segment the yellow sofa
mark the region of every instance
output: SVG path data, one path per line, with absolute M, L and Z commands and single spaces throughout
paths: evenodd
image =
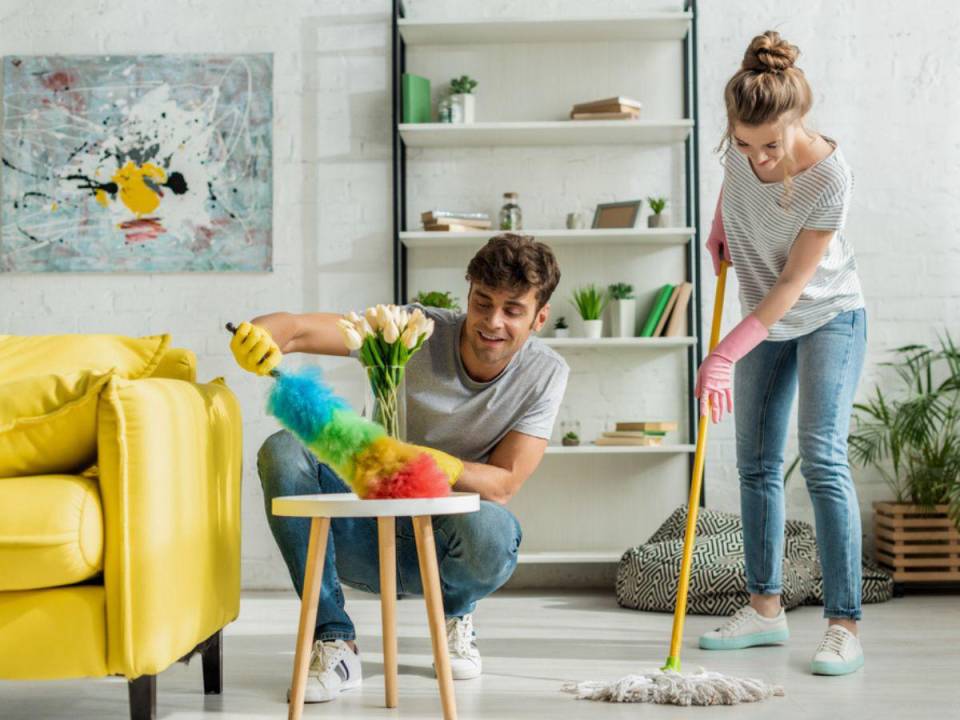
M 7 477 L 0 471 L 0 679 L 59 679 L 118 675 L 128 678 L 132 718 L 155 717 L 156 674 L 197 650 L 202 657 L 206 693 L 221 692 L 220 632 L 239 612 L 240 548 L 241 418 L 237 400 L 221 380 L 196 384 L 196 358 L 190 350 L 170 349 L 168 336 L 139 339 L 72 335 L 30 338 L 0 335 L 0 468 L 7 468 Z M 13 395 L 29 386 L 37 398 L 24 397 L 15 412 L 34 399 L 43 404 L 44 415 L 3 423 L 3 412 L 12 413 Z M 83 383 L 62 380 L 77 371 L 94 373 L 96 381 Z M 45 422 L 54 435 L 42 435 Z M 23 472 L 34 466 L 43 472 Z

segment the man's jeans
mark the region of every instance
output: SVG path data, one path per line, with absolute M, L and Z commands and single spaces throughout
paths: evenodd
M 861 619 L 861 524 L 859 507 L 848 464 L 847 441 L 852 405 L 864 360 L 866 340 L 866 317 L 863 309 L 844 312 L 810 334 L 782 342 L 764 341 L 735 365 L 735 422 L 748 592 L 760 594 L 781 593 L 785 509 L 783 471 L 785 444 L 793 400 L 799 383 L 798 422 L 800 465 L 813 505 L 819 554 L 823 573 L 824 617 Z
M 522 531 L 516 518 L 502 506 L 481 500 L 479 512 L 434 517 L 433 522 L 445 616 L 458 617 L 473 612 L 477 602 L 502 586 L 511 576 L 516 566 Z M 268 522 L 286 563 L 296 591 L 301 598 L 309 539 L 310 518 L 275 517 L 271 512 L 272 498 L 292 495 L 351 492 L 329 467 L 319 462 L 289 431 L 283 430 L 269 437 L 258 452 L 258 465 Z M 316 640 L 339 639 L 352 640 L 356 637 L 353 623 L 345 611 L 341 583 L 368 592 L 379 593 L 379 564 L 377 518 L 333 518 L 327 544 L 315 635 Z M 422 586 L 411 518 L 396 518 L 397 595 L 422 595 Z

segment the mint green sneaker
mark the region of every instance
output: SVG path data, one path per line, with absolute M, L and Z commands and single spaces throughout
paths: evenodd
M 761 615 L 749 605 L 739 609 L 718 628 L 702 635 L 699 640 L 699 648 L 709 650 L 733 650 L 759 646 L 784 643 L 790 638 L 785 612 L 781 607 L 779 614 L 773 618 L 767 618 Z
M 811 663 L 812 674 L 833 676 L 850 674 L 861 668 L 864 664 L 864 659 L 862 647 L 856 635 L 840 625 L 832 625 L 827 630 L 819 646 Z

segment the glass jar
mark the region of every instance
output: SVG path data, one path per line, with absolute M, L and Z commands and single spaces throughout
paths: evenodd
M 452 104 L 450 98 L 447 97 L 440 100 L 438 104 L 438 123 L 452 123 Z
M 406 422 L 407 418 L 405 372 L 405 366 L 374 366 L 366 368 L 367 382 L 365 387 L 363 416 L 383 426 L 389 436 L 402 441 L 406 441 Z
M 499 219 L 499 226 L 501 230 L 510 231 L 517 231 L 522 230 L 522 212 L 520 207 L 517 203 L 518 195 L 516 192 L 508 192 L 503 194 L 504 204 L 500 210 Z

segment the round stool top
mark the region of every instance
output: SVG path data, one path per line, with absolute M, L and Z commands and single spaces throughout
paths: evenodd
M 272 500 L 272 513 L 277 516 L 308 517 L 378 517 L 401 516 L 424 516 L 460 514 L 479 511 L 479 497 L 478 493 L 452 492 L 449 496 L 432 498 L 388 499 L 377 499 L 365 500 L 352 493 L 323 494 L 277 497 Z

